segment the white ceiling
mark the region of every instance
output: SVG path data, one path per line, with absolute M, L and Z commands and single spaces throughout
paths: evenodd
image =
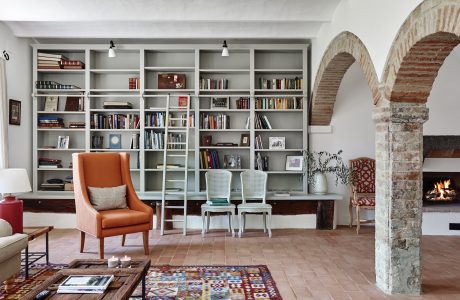
M 5 22 L 16 36 L 43 39 L 77 38 L 94 39 L 101 38 L 128 39 L 171 39 L 218 38 L 239 39 L 305 39 L 314 38 L 323 23 L 330 21 L 340 0 L 71 0 L 0 0 L 0 21 Z

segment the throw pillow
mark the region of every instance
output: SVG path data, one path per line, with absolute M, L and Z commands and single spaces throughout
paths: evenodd
M 126 184 L 121 186 L 104 188 L 92 187 L 88 187 L 90 199 L 90 201 L 95 209 L 99 211 L 106 210 L 127 208 L 126 195 Z
M 10 224 L 6 220 L 0 219 L 0 237 L 12 236 L 12 228 Z

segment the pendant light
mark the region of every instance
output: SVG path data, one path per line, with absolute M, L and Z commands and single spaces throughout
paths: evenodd
M 228 57 L 229 55 L 228 47 L 225 39 L 222 46 L 223 50 L 222 48 L 222 56 L 224 57 Z
M 113 41 L 111 39 L 110 44 L 110 46 L 108 52 L 108 56 L 109 58 L 113 58 L 116 57 L 115 46 Z

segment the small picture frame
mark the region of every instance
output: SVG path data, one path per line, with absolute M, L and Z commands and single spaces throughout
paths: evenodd
M 229 97 L 211 97 L 210 100 L 210 109 L 219 110 L 225 109 L 229 109 Z
M 302 156 L 293 156 L 287 155 L 286 158 L 286 171 L 303 171 L 303 167 L 304 157 Z
M 269 137 L 269 149 L 285 149 L 285 137 Z
M 205 146 L 211 146 L 212 144 L 212 136 L 210 135 L 206 135 L 202 136 L 202 145 Z
M 248 134 L 241 134 L 240 146 L 245 147 L 249 147 L 250 145 L 250 135 Z
M 109 134 L 109 149 L 121 149 L 121 134 Z
M 20 125 L 21 123 L 21 101 L 10 99 L 9 102 L 9 124 L 12 125 Z
M 68 136 L 59 136 L 58 139 L 57 148 L 60 149 L 69 149 L 69 145 L 70 137 Z

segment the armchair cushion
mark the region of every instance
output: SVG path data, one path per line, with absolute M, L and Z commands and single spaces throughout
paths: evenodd
M 365 196 L 359 196 L 355 198 L 353 196 L 351 199 L 352 206 L 375 206 L 375 196 L 371 195 L 367 195 Z
M 9 236 L 0 238 L 0 263 L 5 261 L 18 254 L 24 249 L 27 247 L 28 241 L 28 235 L 24 234 L 16 234 Z
M 10 224 L 6 221 L 2 219 L 0 219 L 0 237 L 12 236 L 12 228 Z
M 100 212 L 102 219 L 102 228 L 104 229 L 120 227 L 129 226 L 148 223 L 150 222 L 150 214 L 144 212 L 128 209 L 116 209 L 114 210 L 109 210 Z
M 95 209 L 99 211 L 116 209 L 120 209 L 127 208 L 126 195 L 126 185 L 123 185 L 115 187 L 101 187 L 103 188 L 95 187 L 88 187 L 90 199 L 91 203 Z

